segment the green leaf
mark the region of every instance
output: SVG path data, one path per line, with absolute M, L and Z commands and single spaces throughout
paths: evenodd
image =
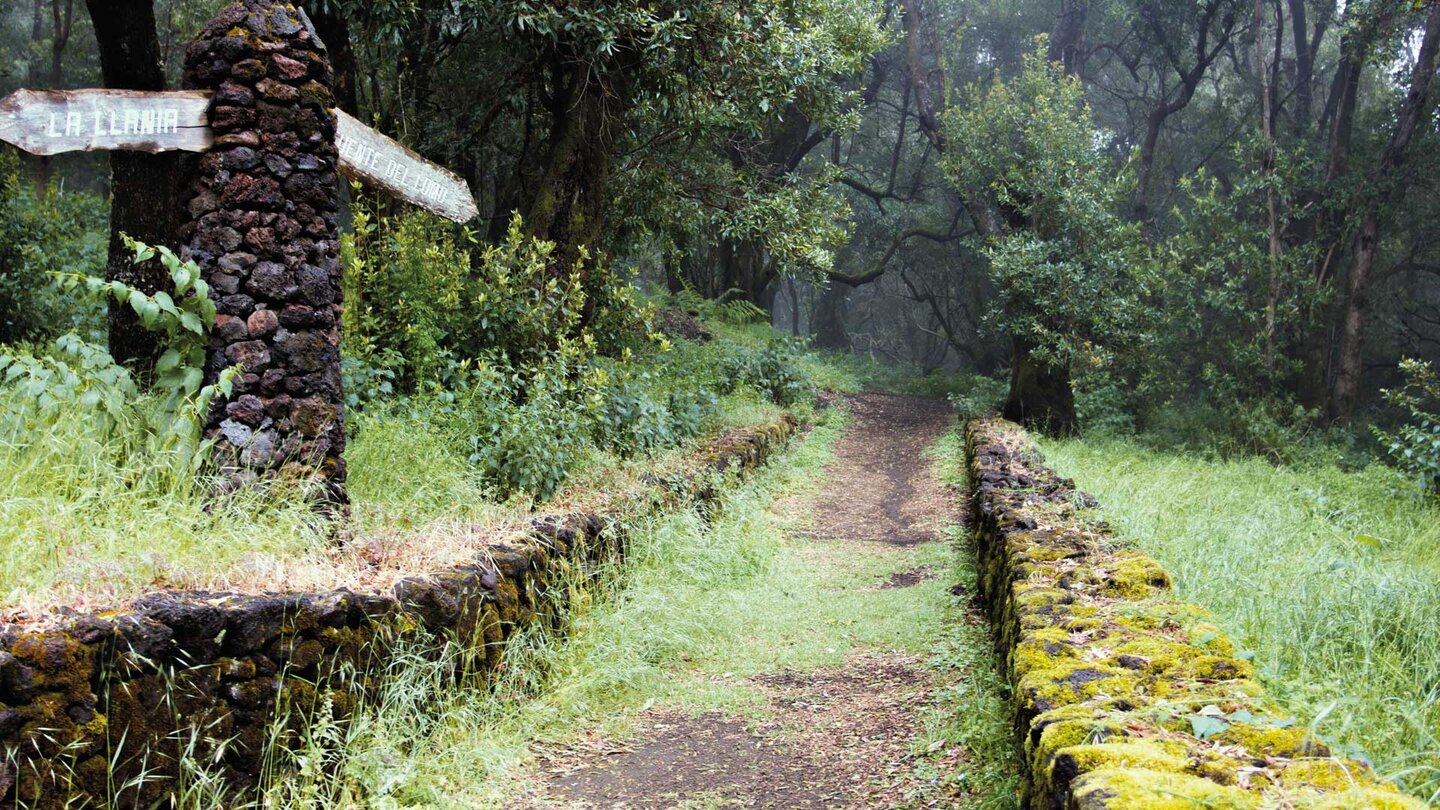
M 1361 545 L 1376 550 L 1383 550 L 1386 542 L 1382 539 L 1373 535 L 1362 533 L 1355 536 L 1355 541 Z
M 173 347 L 164 352 L 158 360 L 156 364 L 155 370 L 157 374 L 163 374 L 176 368 L 180 365 L 181 359 L 181 355 L 179 351 Z
M 1225 731 L 1230 727 L 1230 723 L 1222 717 L 1216 717 L 1204 714 L 1197 714 L 1189 718 L 1193 735 L 1203 740 L 1207 740 Z
M 182 386 L 183 390 L 193 392 L 198 390 L 203 380 L 203 371 L 199 368 L 193 367 L 189 367 L 184 370 Z

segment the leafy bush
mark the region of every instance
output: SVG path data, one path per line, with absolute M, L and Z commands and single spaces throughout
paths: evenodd
M 580 453 L 596 445 L 627 455 L 665 445 L 694 431 L 676 429 L 681 422 L 694 422 L 693 413 L 675 417 L 662 394 L 601 369 L 607 355 L 627 360 L 648 338 L 649 308 L 640 304 L 630 280 L 597 262 L 582 262 L 567 272 L 557 272 L 553 262 L 554 244 L 527 236 L 517 215 L 500 243 L 479 248 L 471 235 L 420 211 L 383 219 L 363 204 L 357 207 L 355 235 L 343 238 L 347 301 L 344 376 L 347 404 L 356 409 L 393 396 L 412 396 L 411 405 L 452 424 L 448 433 L 463 448 L 480 476 L 504 495 L 522 492 L 546 499 L 562 485 Z
M 645 450 L 671 444 L 676 437 L 667 403 L 652 396 L 650 392 L 632 380 L 620 380 L 603 390 L 601 403 L 593 419 L 593 429 L 597 442 L 603 447 L 615 449 L 623 453 Z
M 640 304 L 630 280 L 600 263 L 590 262 L 560 273 L 553 266 L 554 244 L 525 235 L 519 216 L 513 218 L 503 241 L 479 248 L 473 235 L 421 210 L 382 218 L 364 204 L 356 206 L 354 233 L 342 238 L 346 303 L 345 323 L 346 351 L 373 367 L 388 369 L 391 384 L 406 393 L 416 392 L 452 371 L 456 362 L 481 360 L 517 369 L 542 365 L 567 342 L 583 348 L 587 355 L 619 356 L 641 344 L 649 333 L 649 308 Z M 357 365 L 357 383 L 367 378 Z
M 647 371 L 638 375 L 613 377 L 601 387 L 597 398 L 599 402 L 592 416 L 592 432 L 598 445 L 626 456 L 671 445 L 700 434 L 705 429 L 708 413 L 716 405 L 716 397 L 707 387 L 684 377 L 662 380 L 660 374 Z M 666 392 L 666 383 L 676 387 Z
M 199 439 L 200 419 L 218 394 L 230 394 L 238 369 L 227 369 L 213 385 L 202 385 L 208 330 L 213 326 L 216 310 L 198 267 L 191 261 L 182 262 L 171 250 L 127 240 L 139 265 L 158 256 L 172 278 L 174 292 L 158 291 L 152 296 L 118 281 L 107 282 L 91 276 L 59 273 L 59 289 L 68 292 L 82 291 L 91 299 L 111 298 L 134 309 L 145 329 L 160 334 L 164 350 L 157 364 L 153 388 L 161 406 L 157 413 L 142 409 L 147 432 L 162 447 L 180 446 L 192 453 L 196 467 L 203 461 Z M 107 350 L 72 333 L 56 338 L 49 351 L 20 350 L 0 353 L 0 372 L 14 395 L 8 400 L 11 425 L 73 417 L 75 408 L 98 419 L 105 430 L 120 424 L 141 391 L 129 371 L 117 364 Z
M 960 393 L 952 394 L 950 400 L 961 420 L 966 420 L 998 412 L 1005 399 L 1008 389 L 1008 381 L 974 374 L 970 379 L 969 385 Z
M 1075 381 L 1075 398 L 1077 414 L 1085 430 L 1106 435 L 1119 436 L 1133 434 L 1135 427 L 1135 420 L 1129 390 L 1123 381 L 1104 371 L 1086 373 Z
M 1406 382 L 1401 388 L 1384 391 L 1385 401 L 1408 414 L 1408 422 L 1393 432 L 1374 428 L 1394 465 L 1432 496 L 1440 497 L 1440 412 L 1440 377 L 1430 363 L 1419 359 L 1407 358 L 1399 365 Z
M 717 399 L 714 393 L 704 386 L 690 389 L 670 392 L 668 396 L 668 408 L 672 432 L 677 440 L 698 436 L 704 429 L 709 414 L 713 412 L 717 404 Z
M 500 368 L 483 364 L 468 376 L 468 386 L 459 394 L 456 413 L 462 418 L 457 427 L 468 429 L 469 459 L 485 479 L 503 494 L 526 493 L 543 500 L 552 496 L 566 480 L 577 458 L 587 445 L 581 408 L 566 395 L 571 387 L 566 364 L 558 362 L 527 379 L 523 389 L 516 377 Z
M 460 241 L 472 238 L 465 231 L 457 237 L 454 229 L 435 216 L 413 210 L 390 218 L 378 218 L 367 204 L 355 205 L 353 233 L 342 236 L 341 255 L 344 266 L 345 307 L 343 326 L 347 353 L 389 371 L 389 383 L 414 392 L 422 380 L 433 379 L 440 372 L 442 350 L 464 336 L 455 334 L 467 324 L 464 302 L 469 273 L 469 258 Z M 363 373 L 354 381 L 362 384 L 370 380 Z
M 773 340 L 760 349 L 753 349 L 731 342 L 722 342 L 723 353 L 720 362 L 720 383 L 722 392 L 728 393 L 740 385 L 748 385 L 763 393 L 778 405 L 787 406 L 813 398 L 816 389 L 812 378 L 798 357 L 800 346 L 794 342 L 783 340 Z
M 52 271 L 97 276 L 104 266 L 107 247 L 104 225 L 108 214 L 103 200 L 91 194 L 52 192 L 40 200 L 19 181 L 17 161 L 11 152 L 0 147 L 0 344 L 44 340 L 74 329 L 98 331 L 104 314 L 98 300 L 78 300 L 64 295 L 50 275 Z

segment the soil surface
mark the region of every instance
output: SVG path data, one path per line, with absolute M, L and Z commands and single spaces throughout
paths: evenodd
M 665 808 L 889 808 L 914 806 L 916 791 L 912 746 L 924 730 L 920 713 L 939 684 L 937 675 L 912 656 L 892 651 L 868 651 L 852 655 L 840 666 L 803 672 L 788 669 L 754 676 L 747 682 L 766 708 L 764 720 L 752 721 L 716 713 L 691 716 L 660 708 L 642 713 L 630 739 L 619 742 L 597 735 L 543 755 L 539 763 L 539 790 L 526 807 L 598 810 L 647 810 Z M 871 392 L 848 399 L 853 421 L 839 443 L 823 489 L 809 507 L 814 519 L 804 537 L 813 543 L 885 544 L 900 566 L 916 544 L 941 539 L 941 528 L 955 522 L 958 499 L 941 485 L 924 453 L 952 423 L 947 403 Z M 938 574 L 926 568 L 911 567 L 866 590 L 912 586 Z
M 861 540 L 907 546 L 940 539 L 943 527 L 954 518 L 954 497 L 937 481 L 925 453 L 951 423 L 954 411 L 945 401 L 869 392 L 848 399 L 854 421 L 846 436 L 835 447 L 836 460 L 827 470 L 828 482 L 813 507 L 814 521 L 810 535 L 816 539 Z

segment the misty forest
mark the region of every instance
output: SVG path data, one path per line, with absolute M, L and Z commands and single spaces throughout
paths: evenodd
M 1440 0 L 5 0 L 0 9 L 0 804 L 17 808 L 938 808 L 1039 810 L 1427 808 L 1440 798 Z

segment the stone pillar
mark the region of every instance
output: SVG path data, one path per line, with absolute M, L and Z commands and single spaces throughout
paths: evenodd
M 218 307 L 205 377 L 212 383 L 224 369 L 239 363 L 244 371 L 230 400 L 217 403 L 205 423 L 204 436 L 215 439 L 217 459 L 232 488 L 265 476 L 318 476 L 327 502 L 345 504 L 344 430 L 339 351 L 340 283 L 335 132 L 331 68 L 323 47 L 304 14 L 291 3 L 274 0 L 233 0 L 203 29 L 185 55 L 184 86 L 213 92 L 209 119 L 216 138 L 213 149 L 199 157 L 189 183 L 188 222 L 182 233 L 187 253 L 201 267 Z

